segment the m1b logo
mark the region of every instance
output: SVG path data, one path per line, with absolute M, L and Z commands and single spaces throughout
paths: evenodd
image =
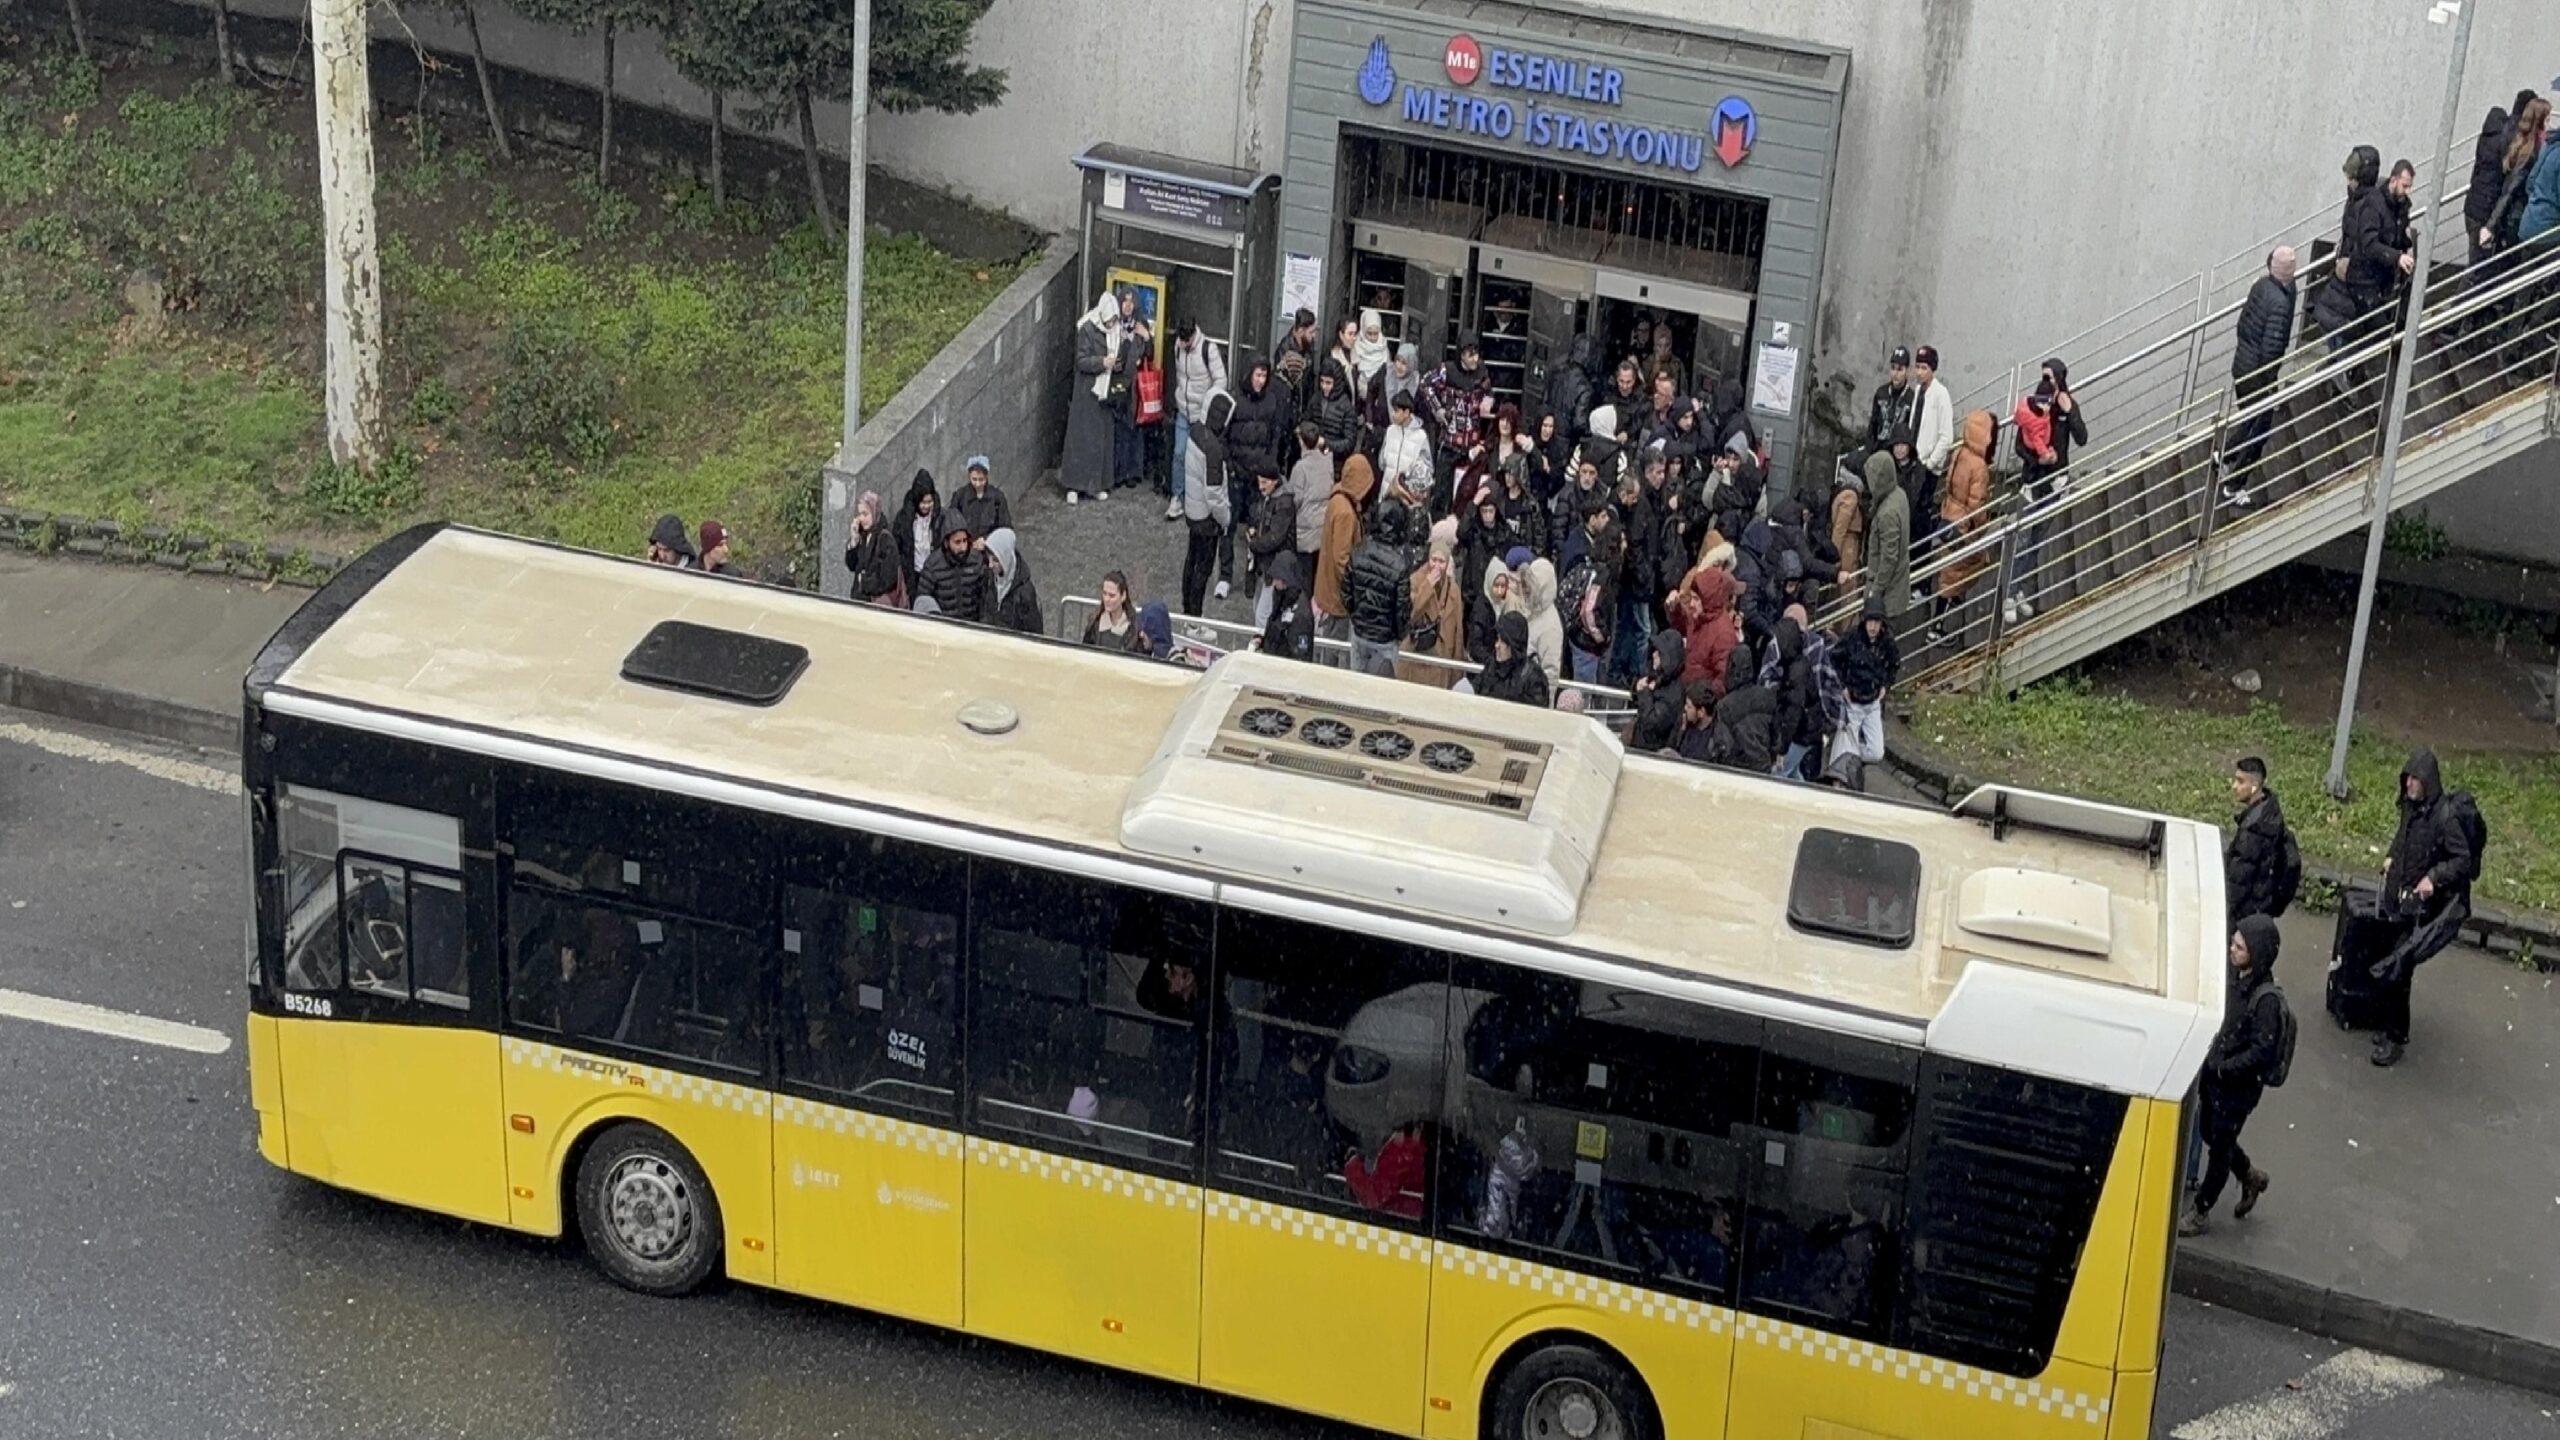
M 1461 87 L 1471 85 L 1481 74 L 1484 61 L 1480 46 L 1472 37 L 1461 34 L 1452 37 L 1447 43 L 1444 53 L 1444 66 L 1451 82 Z

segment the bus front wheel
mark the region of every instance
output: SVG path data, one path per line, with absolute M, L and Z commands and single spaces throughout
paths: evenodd
M 578 1169 L 577 1197 L 582 1236 L 592 1258 L 608 1277 L 628 1288 L 651 1295 L 674 1296 L 690 1292 L 707 1280 L 718 1266 L 723 1246 L 721 1215 L 707 1177 L 687 1151 L 664 1132 L 640 1123 L 623 1123 L 600 1135 L 588 1148 Z
M 1561 1341 L 1534 1349 L 1508 1368 L 1495 1387 L 1488 1409 L 1487 1440 L 1660 1440 L 1651 1399 L 1638 1379 L 1618 1358 L 1585 1345 Z

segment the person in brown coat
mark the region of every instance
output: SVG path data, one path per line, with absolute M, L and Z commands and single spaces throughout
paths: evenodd
M 1991 456 L 1997 428 L 1990 411 L 1977 409 L 1964 418 L 1958 450 L 1949 464 L 1940 499 L 1939 513 L 1945 527 L 1937 543 L 1950 547 L 1961 546 L 1988 525 L 1992 489 Z M 1950 610 L 1965 600 L 1972 586 L 1993 567 L 1993 556 L 1987 551 L 1957 560 L 1940 571 L 1927 635 L 1931 644 L 1945 641 L 1944 619 Z
M 1364 511 L 1375 488 L 1375 473 L 1366 457 L 1355 453 L 1346 459 L 1326 504 L 1313 590 L 1320 636 L 1348 640 L 1350 633 L 1350 610 L 1345 583 L 1350 557 L 1364 535 Z
M 1864 568 L 1867 521 L 1865 513 L 1866 489 L 1862 473 L 1853 468 L 1840 471 L 1830 505 L 1829 522 L 1832 541 L 1839 554 L 1840 573 L 1845 576 Z
M 1405 657 L 1425 655 L 1456 661 L 1465 658 L 1465 601 L 1453 567 L 1457 528 L 1454 519 L 1444 517 L 1432 527 L 1427 557 L 1409 579 L 1410 617 L 1395 666 L 1396 678 L 1446 689 L 1453 685 L 1461 672 L 1446 666 L 1420 662 Z

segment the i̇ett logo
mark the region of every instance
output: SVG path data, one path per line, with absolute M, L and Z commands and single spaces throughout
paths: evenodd
M 1461 87 L 1471 85 L 1481 74 L 1483 67 L 1483 55 L 1478 42 L 1468 35 L 1460 34 L 1449 38 L 1444 53 L 1444 65 L 1450 81 Z

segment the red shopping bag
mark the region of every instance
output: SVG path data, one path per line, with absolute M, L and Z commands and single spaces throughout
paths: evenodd
M 1163 372 L 1152 363 L 1142 363 L 1135 377 L 1135 424 L 1150 425 L 1162 422 L 1166 417 L 1166 405 Z

